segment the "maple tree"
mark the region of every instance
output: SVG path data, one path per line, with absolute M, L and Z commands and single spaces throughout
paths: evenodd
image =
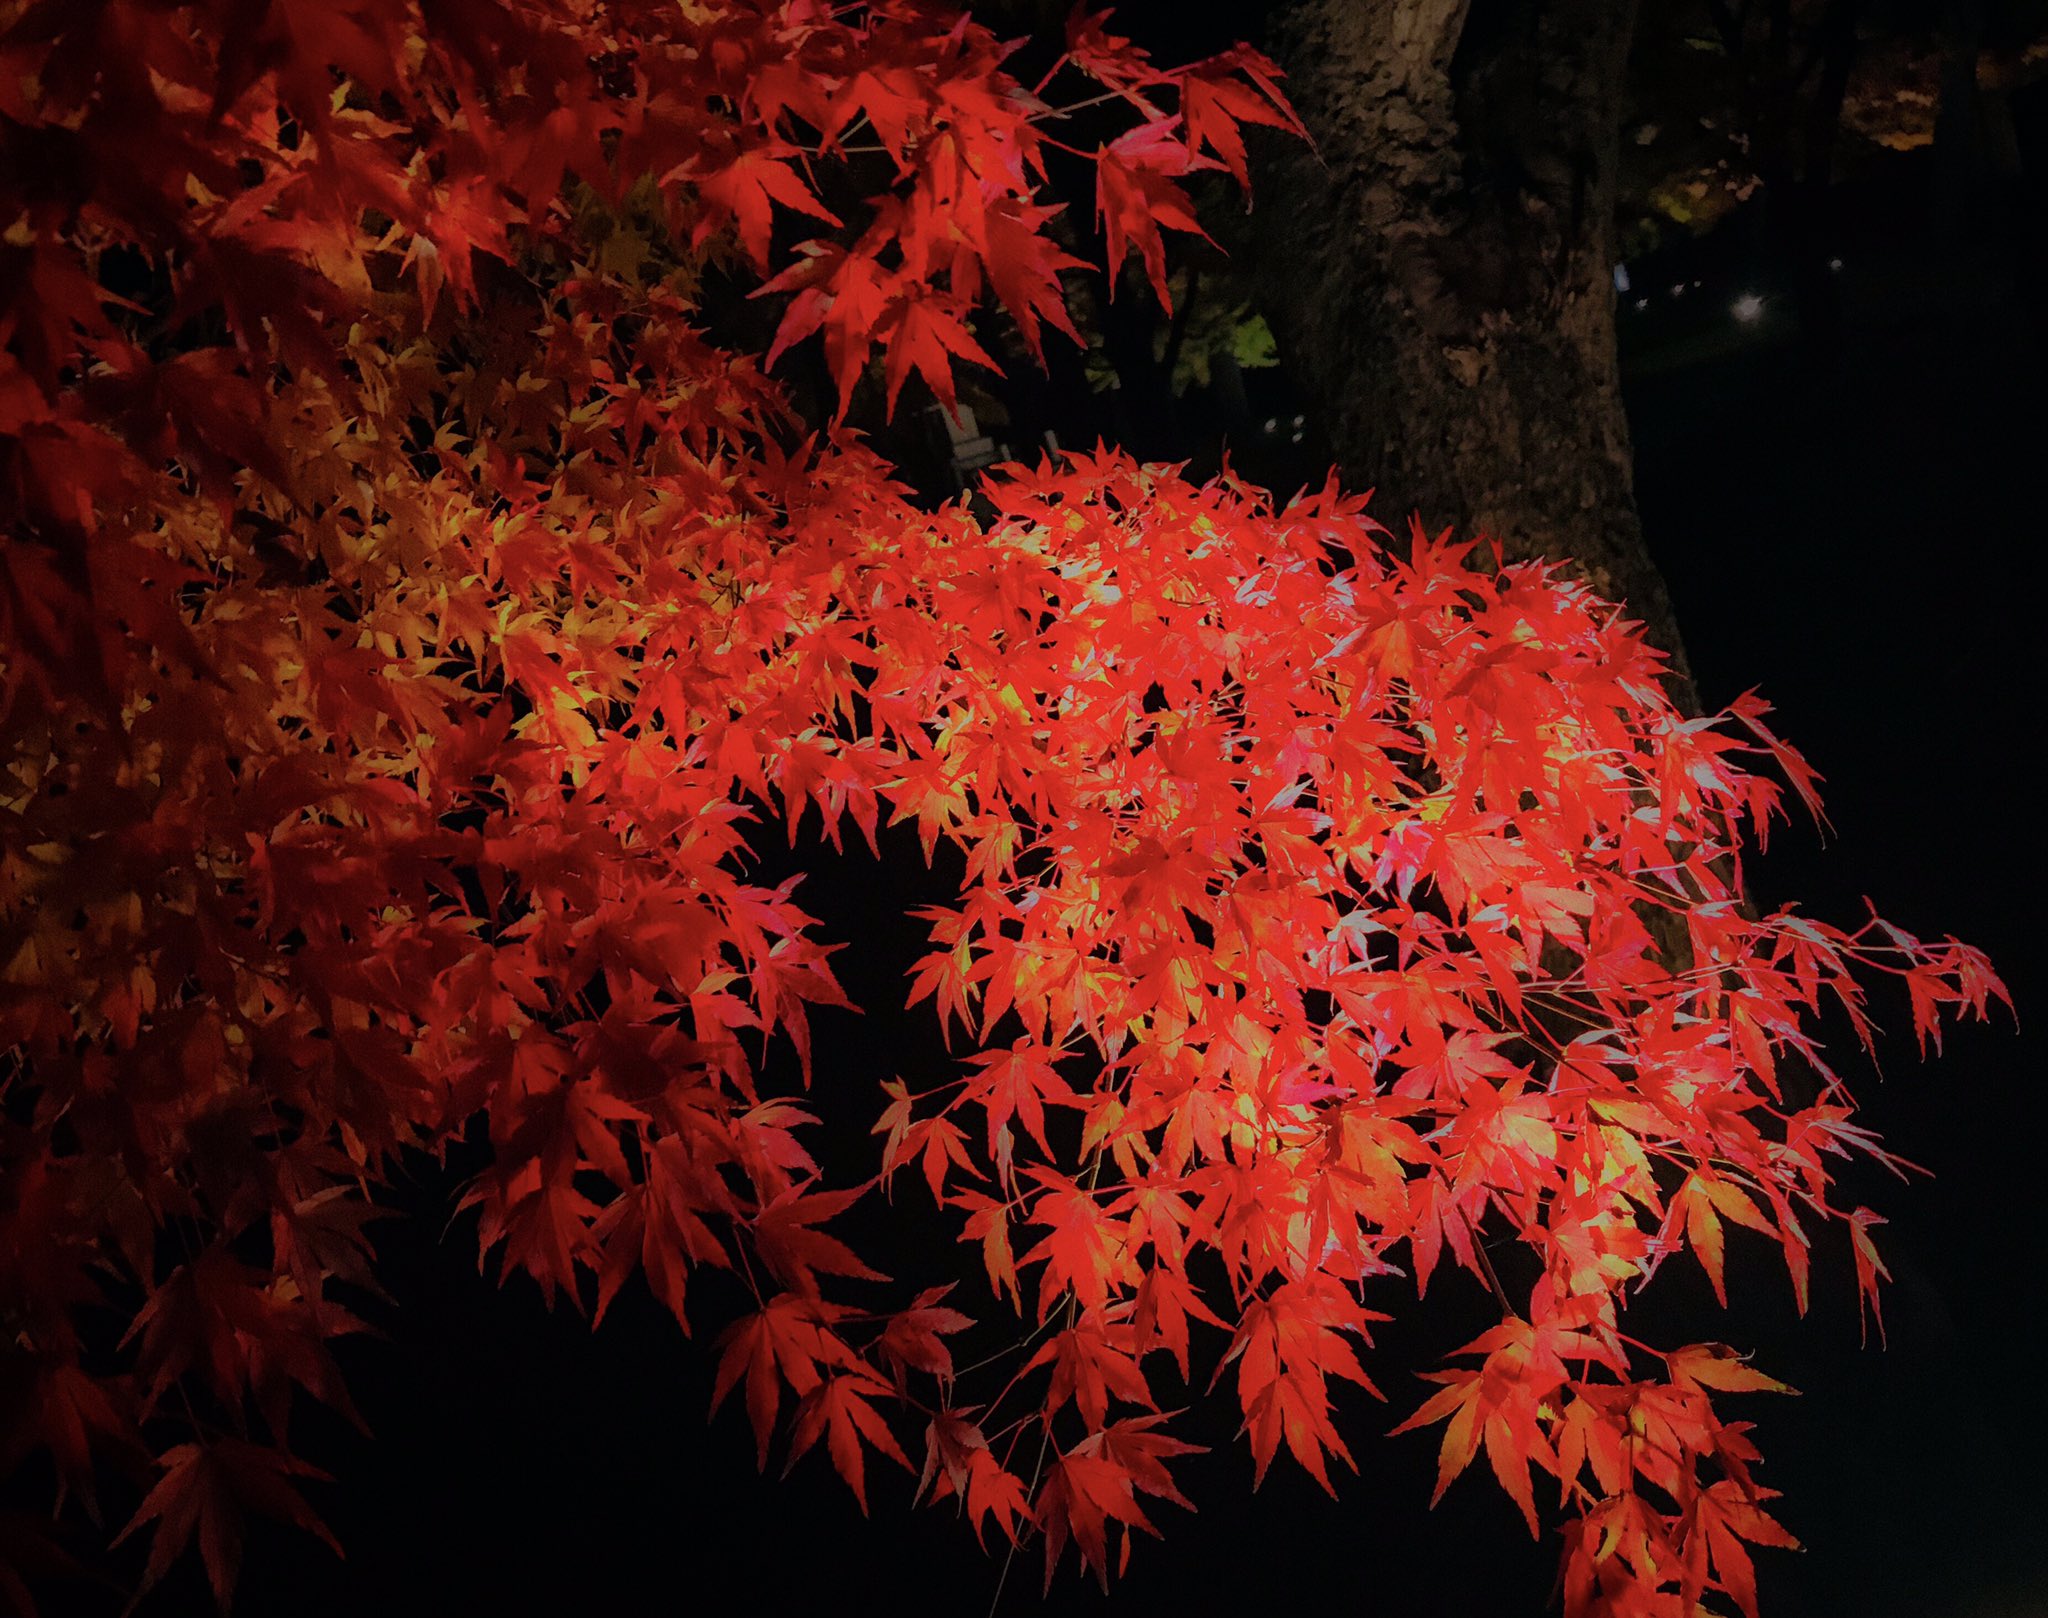
M 864 1507 L 875 1456 L 1012 1548 L 1030 1534 L 1106 1576 L 1175 1485 L 1174 1391 L 1232 1383 L 1259 1477 L 1283 1448 L 1321 1482 L 1353 1457 L 1331 1409 L 1405 1271 L 1421 1295 L 1447 1257 L 1498 1294 L 1502 1322 L 1460 1350 L 1401 1429 L 1442 1423 L 1440 1491 L 1480 1455 L 1531 1526 L 1559 1519 L 1569 1614 L 1681 1615 L 1715 1592 L 1755 1613 L 1750 1545 L 1788 1544 L 1728 1399 L 1781 1386 L 1718 1345 L 1649 1346 L 1623 1331 L 1626 1293 L 1688 1247 L 1724 1297 L 1729 1223 L 1777 1246 L 1804 1301 L 1813 1248 L 1836 1231 L 1875 1313 L 1878 1216 L 1838 1199 L 1833 1159 L 1875 1155 L 1815 1034 L 1828 1004 L 1869 1035 L 1863 984 L 1895 977 L 1923 1043 L 2004 991 L 1967 945 L 1744 908 L 1741 858 L 1792 789 L 1814 805 L 1814 777 L 1751 697 L 1708 719 L 1677 711 L 1635 626 L 1553 565 L 1492 566 L 1420 529 L 1399 544 L 1334 486 L 1281 505 L 1227 477 L 1202 486 L 1109 451 L 994 474 L 973 501 L 920 511 L 854 432 L 806 428 L 770 371 L 815 339 L 845 410 L 868 387 L 893 409 L 914 374 L 944 401 L 1000 311 L 1027 349 L 1071 328 L 1042 165 L 1072 109 L 1100 102 L 1126 125 L 1091 148 L 1105 240 L 1168 297 L 1162 229 L 1198 229 L 1176 182 L 1243 166 L 1242 124 L 1295 128 L 1268 65 L 1249 51 L 1170 71 L 1084 14 L 1052 76 L 1027 87 L 986 29 L 917 4 L 626 0 L 10 0 L 0 11 L 5 362 L 0 371 L 0 749 L 7 767 L 0 835 L 0 1277 L 8 1464 L 39 1452 L 90 1515 L 108 1471 L 139 1475 L 145 1588 L 193 1544 L 225 1604 L 251 1511 L 322 1534 L 287 1427 L 300 1395 L 348 1409 L 331 1348 L 376 1280 L 367 1222 L 405 1157 L 482 1136 L 490 1163 L 463 1191 L 485 1254 L 601 1318 L 636 1272 L 687 1329 L 698 1272 L 730 1270 L 755 1304 L 717 1336 L 716 1396 L 742 1402 L 762 1454 L 823 1448 Z M 775 1038 L 810 1072 L 809 1006 L 845 1003 L 797 884 L 751 881 L 745 822 L 758 809 L 831 844 L 899 822 L 962 858 L 908 992 L 969 1047 L 945 1085 L 886 1084 L 875 1179 L 829 1187 L 803 1139 L 808 1110 L 760 1069 Z M 898 1294 L 829 1225 L 862 1195 L 932 1198 L 966 1244 L 968 1275 Z M 979 1272 L 1008 1350 L 955 1374 Z M 777 311 L 765 343 L 720 335 L 747 326 L 735 285 Z

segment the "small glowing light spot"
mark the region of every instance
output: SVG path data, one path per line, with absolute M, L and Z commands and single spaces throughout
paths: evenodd
M 1674 298 L 1682 297 L 1687 289 L 1681 282 L 1680 284 L 1674 284 L 1670 289 L 1670 295 Z
M 1831 271 L 1840 272 L 1843 268 L 1843 260 L 1839 257 L 1832 257 L 1829 261 L 1829 267 Z
M 1737 320 L 1746 323 L 1754 322 L 1760 318 L 1764 309 L 1764 299 L 1755 293 L 1745 293 L 1736 299 L 1732 306 L 1732 313 Z
M 1268 434 L 1276 433 L 1278 429 L 1278 423 L 1277 418 L 1268 418 L 1264 425 L 1264 431 Z
M 1634 308 L 1638 311 L 1642 311 L 1648 309 L 1649 301 L 1647 298 L 1640 297 L 1634 300 Z

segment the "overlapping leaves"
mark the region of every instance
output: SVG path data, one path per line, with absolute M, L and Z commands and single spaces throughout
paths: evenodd
M 1741 842 L 1778 804 L 1758 759 L 1812 784 L 1751 699 L 1717 721 L 1678 715 L 1634 630 L 1558 571 L 1475 567 L 1468 548 L 1389 537 L 1334 490 L 1288 504 L 1103 454 L 999 475 L 978 509 L 916 510 L 854 439 L 807 439 L 760 361 L 703 329 L 698 279 L 717 257 L 770 274 L 782 348 L 817 338 L 844 404 L 875 362 L 885 399 L 986 356 L 990 291 L 1029 350 L 1066 325 L 1059 226 L 1036 192 L 1048 105 L 1010 78 L 990 35 L 912 6 L 394 3 L 158 5 L 0 9 L 5 285 L 0 1043 L 6 1051 L 0 1263 L 14 1457 L 40 1449 L 87 1505 L 109 1464 L 139 1469 L 150 1581 L 192 1540 L 224 1595 L 249 1509 L 312 1527 L 286 1425 L 296 1392 L 346 1407 L 329 1347 L 374 1283 L 370 1191 L 406 1152 L 482 1135 L 490 1160 L 465 1191 L 487 1253 L 601 1316 L 636 1271 L 687 1328 L 703 1270 L 729 1270 L 755 1303 L 718 1341 L 717 1396 L 740 1392 L 763 1452 L 823 1448 L 865 1504 L 873 1452 L 958 1500 L 973 1525 L 1105 1568 L 1179 1491 L 1169 1409 L 1229 1378 L 1259 1474 L 1283 1448 L 1324 1482 L 1341 1436 L 1332 1380 L 1372 1386 L 1359 1353 L 1377 1313 L 1450 1262 L 1486 1279 L 1506 1312 L 1414 1420 L 1443 1420 L 1446 1482 L 1480 1453 L 1535 1526 L 1538 1471 L 1560 1486 L 1572 1613 L 1684 1612 L 1709 1587 L 1753 1601 L 1747 1543 L 1779 1543 L 1744 1430 L 1715 1401 L 1770 1384 L 1712 1348 L 1651 1351 L 1621 1333 L 1624 1292 L 1688 1245 L 1721 1288 L 1728 1223 L 1777 1243 L 1799 1282 L 1831 1226 L 1875 1295 L 1874 1214 L 1832 1202 L 1831 1159 L 1874 1147 L 1813 1039 L 1824 999 L 1863 1017 L 1857 972 L 1898 975 L 1920 1032 L 2000 991 L 1972 950 L 1741 908 Z M 757 1069 L 771 1034 L 810 1072 L 809 1007 L 844 1003 L 798 886 L 750 880 L 740 822 L 761 807 L 833 839 L 903 821 L 966 855 L 910 988 L 973 1046 L 946 1084 L 890 1086 L 879 1151 L 957 1223 L 974 1281 L 901 1300 L 829 1225 L 857 1192 L 822 1184 L 797 1104 Z M 1163 284 L 1161 227 L 1192 226 L 1172 182 L 1207 165 L 1244 173 L 1238 124 L 1291 122 L 1254 55 L 1169 74 L 1084 17 L 1064 59 L 1133 121 L 1098 154 L 1107 237 Z M 1006 1348 L 968 1369 L 949 1346 L 978 1311 Z M 1652 942 L 1656 910 L 1679 917 L 1685 951 Z

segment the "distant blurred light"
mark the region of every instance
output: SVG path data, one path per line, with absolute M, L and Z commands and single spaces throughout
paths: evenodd
M 1297 429 L 1302 428 L 1305 424 L 1305 416 L 1298 414 L 1293 417 L 1292 424 Z
M 1638 311 L 1646 310 L 1649 304 L 1649 299 L 1646 297 L 1640 297 L 1634 300 L 1634 308 Z
M 1745 293 L 1738 297 L 1732 305 L 1732 313 L 1737 320 L 1746 323 L 1752 323 L 1760 319 L 1765 307 L 1764 300 L 1760 295 L 1753 293 Z
M 1626 293 L 1633 290 L 1629 271 L 1625 263 L 1616 263 L 1613 267 L 1613 283 L 1616 290 L 1622 293 Z
M 1828 266 L 1831 271 L 1840 272 L 1843 268 L 1843 260 L 1839 256 L 1830 258 Z
M 1264 430 L 1268 435 L 1278 432 L 1278 422 L 1277 418 L 1268 418 L 1264 425 Z
M 1684 283 L 1674 284 L 1670 289 L 1670 295 L 1674 298 L 1682 297 L 1686 289 Z

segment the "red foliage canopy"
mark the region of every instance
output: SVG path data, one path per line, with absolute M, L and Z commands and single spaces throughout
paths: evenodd
M 1422 1292 L 1446 1253 L 1496 1289 L 1503 1312 L 1403 1426 L 1441 1422 L 1444 1484 L 1480 1453 L 1536 1530 L 1541 1472 L 1561 1510 L 1569 1614 L 1681 1615 L 1712 1589 L 1755 1611 L 1749 1544 L 1785 1544 L 1723 1397 L 1780 1386 L 1718 1347 L 1651 1348 L 1621 1331 L 1624 1292 L 1688 1245 L 1721 1290 L 1726 1222 L 1778 1245 L 1804 1298 L 1811 1244 L 1839 1224 L 1875 1306 L 1874 1214 L 1834 1204 L 1829 1159 L 1876 1148 L 1812 1037 L 1825 999 L 1865 1025 L 1858 971 L 1902 979 L 1920 1032 L 2003 991 L 1968 947 L 1743 908 L 1740 854 L 1779 806 L 1762 755 L 1811 803 L 1813 777 L 1749 698 L 1711 720 L 1677 713 L 1636 630 L 1557 568 L 1487 568 L 1422 532 L 1400 547 L 1334 488 L 1287 504 L 1107 454 L 997 474 L 979 506 L 919 511 L 850 434 L 807 434 L 766 368 L 816 338 L 845 405 L 873 370 L 891 406 L 913 372 L 945 400 L 956 361 L 990 364 L 991 297 L 1027 353 L 1067 320 L 1061 221 L 1040 196 L 1055 90 L 1123 109 L 1129 129 L 1094 150 L 1105 238 L 1164 289 L 1162 229 L 1197 228 L 1177 182 L 1205 168 L 1244 175 L 1242 123 L 1294 127 L 1266 63 L 1247 51 L 1171 73 L 1084 17 L 1052 79 L 1026 89 L 986 30 L 903 0 L 844 8 L 803 0 L 9 0 L 0 6 L 0 760 L 0 1292 L 8 1463 L 42 1449 L 88 1511 L 109 1462 L 144 1471 L 149 1583 L 193 1540 L 225 1601 L 247 1510 L 312 1528 L 286 1421 L 298 1393 L 346 1407 L 329 1346 L 375 1277 L 364 1225 L 393 1166 L 485 1124 L 492 1162 L 467 1189 L 486 1253 L 602 1314 L 635 1270 L 686 1325 L 694 1272 L 733 1269 L 758 1303 L 719 1338 L 718 1395 L 740 1391 L 761 1446 L 824 1447 L 863 1503 L 870 1451 L 994 1531 L 1105 1570 L 1176 1488 L 1162 1391 L 1197 1376 L 1196 1327 L 1233 1377 L 1259 1475 L 1282 1447 L 1327 1485 L 1332 1377 L 1370 1385 L 1357 1353 L 1401 1263 Z M 944 1283 L 892 1304 L 829 1222 L 870 1186 L 826 1189 L 800 1136 L 805 1108 L 763 1086 L 742 1039 L 786 1036 L 808 1075 L 807 1007 L 845 999 L 792 885 L 750 882 L 741 824 L 754 804 L 873 840 L 884 815 L 966 855 L 909 991 L 976 1046 L 944 1086 L 887 1085 L 878 1183 L 910 1167 L 1027 1322 L 986 1390 L 956 1380 L 946 1340 L 970 1324 Z M 706 329 L 709 277 L 753 274 L 783 312 L 764 354 Z M 1511 1292 L 1481 1238 L 1519 1250 Z

